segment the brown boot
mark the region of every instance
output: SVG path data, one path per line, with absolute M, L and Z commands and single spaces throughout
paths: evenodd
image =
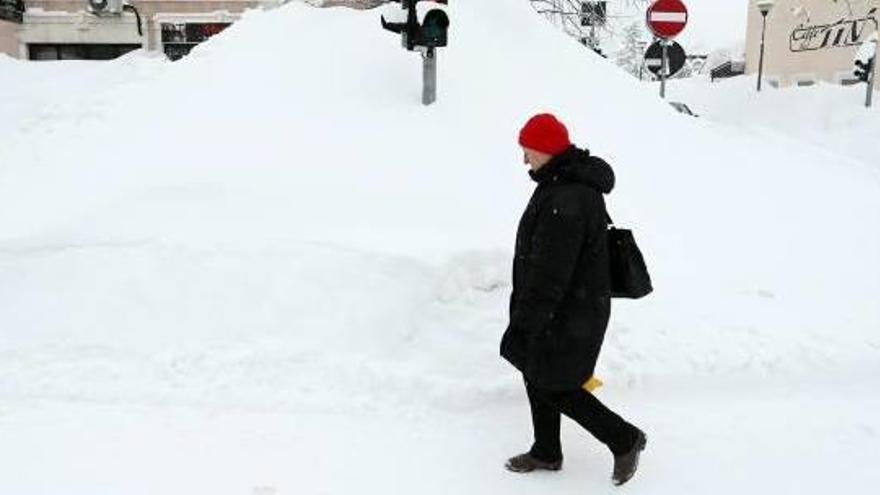
M 615 456 L 612 480 L 615 485 L 619 486 L 625 483 L 632 478 L 638 467 L 640 452 L 645 449 L 647 439 L 645 434 L 636 427 L 635 440 L 632 448 L 627 452 L 618 456 Z
M 520 473 L 524 473 L 538 470 L 557 471 L 561 469 L 562 463 L 561 459 L 554 462 L 548 462 L 540 460 L 536 458 L 527 452 L 513 457 L 508 460 L 505 466 L 509 471 Z

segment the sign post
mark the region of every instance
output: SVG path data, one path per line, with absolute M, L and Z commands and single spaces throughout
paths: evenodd
M 660 40 L 661 59 L 660 75 L 661 85 L 660 92 L 661 98 L 665 98 L 666 88 L 666 79 L 670 76 L 668 54 L 668 45 L 670 41 L 683 31 L 688 21 L 688 11 L 682 0 L 656 0 L 648 9 L 646 15 L 646 23 L 651 32 Z
M 661 78 L 661 87 L 660 94 L 661 98 L 665 99 L 666 89 L 666 80 L 669 76 L 668 42 L 665 40 L 661 41 L 662 49 L 662 55 Z

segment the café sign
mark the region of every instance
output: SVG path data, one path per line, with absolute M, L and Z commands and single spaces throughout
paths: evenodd
M 872 33 L 880 30 L 880 21 L 878 21 L 878 8 L 870 8 L 866 15 L 859 17 L 842 18 L 834 23 L 810 25 L 803 23 L 793 30 L 790 37 L 790 51 L 795 52 L 805 52 L 860 45 Z

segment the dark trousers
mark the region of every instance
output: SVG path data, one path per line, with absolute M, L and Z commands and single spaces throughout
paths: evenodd
M 531 455 L 543 461 L 552 462 L 562 459 L 560 436 L 561 413 L 571 418 L 609 448 L 615 456 L 628 452 L 633 446 L 635 439 L 635 428 L 600 402 L 594 395 L 582 389 L 571 391 L 561 392 L 542 390 L 527 382 L 526 387 L 531 409 L 534 432 L 534 443 L 530 451 Z

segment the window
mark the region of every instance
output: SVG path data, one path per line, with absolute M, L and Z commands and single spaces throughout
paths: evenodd
M 133 44 L 29 44 L 28 48 L 30 60 L 109 60 L 117 58 L 131 51 L 141 48 L 141 45 Z
M 164 52 L 170 60 L 177 60 L 187 55 L 192 49 L 196 45 L 221 32 L 232 24 L 216 22 L 218 23 L 161 23 L 161 36 Z
M 792 81 L 796 86 L 801 87 L 805 87 L 812 86 L 816 84 L 817 78 L 815 74 L 809 73 L 800 73 L 792 76 Z
M 0 20 L 5 20 L 17 23 L 23 23 L 23 13 L 25 10 L 25 6 L 23 0 L 0 0 Z

